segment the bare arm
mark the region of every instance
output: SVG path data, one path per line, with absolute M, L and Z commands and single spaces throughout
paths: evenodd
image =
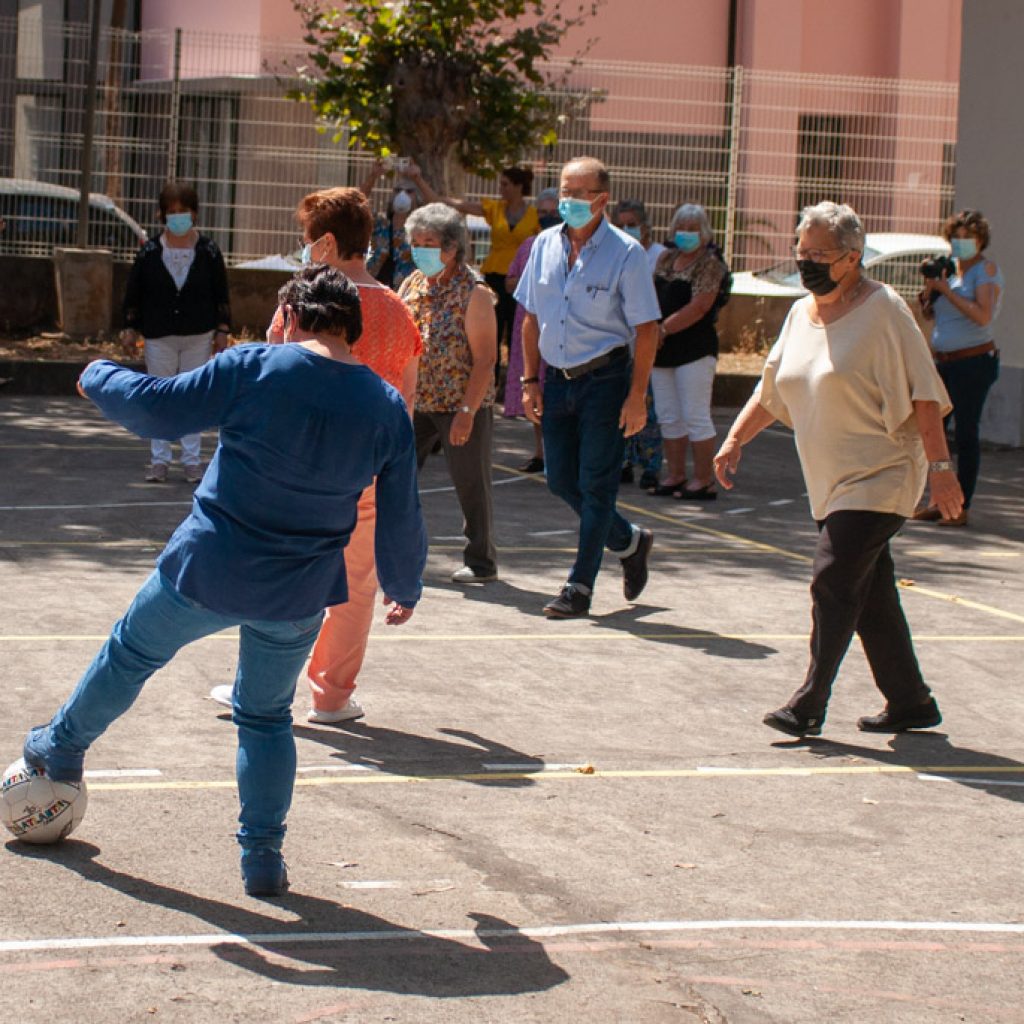
M 472 368 L 463 398 L 462 404 L 470 409 L 469 413 L 458 412 L 452 420 L 450 438 L 452 444 L 458 446 L 466 443 L 471 435 L 475 415 L 486 395 L 493 377 L 496 357 L 497 329 L 492 291 L 479 284 L 474 290 L 467 309 L 465 322 L 468 341 L 472 357 Z
M 949 453 L 939 404 L 934 401 L 915 401 L 913 406 L 925 453 L 929 463 L 949 462 Z M 957 477 L 951 468 L 937 471 L 929 471 L 928 480 L 931 504 L 935 505 L 946 519 L 956 518 L 962 510 L 964 497 Z
M 664 319 L 661 323 L 664 335 L 674 334 L 686 329 L 701 320 L 711 309 L 717 296 L 717 292 L 702 292 L 692 298 L 690 302 Z
M 424 179 L 420 170 L 417 165 L 411 165 L 408 170 L 409 177 L 413 180 L 428 202 L 437 202 L 454 207 L 459 213 L 483 216 L 484 211 L 480 202 L 445 196 L 438 192 Z
M 401 383 L 401 393 L 411 415 L 414 409 L 419 360 L 418 355 L 409 360 L 403 369 Z
M 382 160 L 378 158 L 373 161 L 365 179 L 359 186 L 359 190 L 369 199 L 380 177 L 383 173 L 384 167 Z
M 647 388 L 660 337 L 659 325 L 657 321 L 650 321 L 636 326 L 636 341 L 630 390 L 622 409 L 619 424 L 626 437 L 632 436 L 643 429 L 647 421 Z
M 525 313 L 522 328 L 523 360 L 523 376 L 527 381 L 538 377 L 540 362 L 539 339 L 539 325 L 535 314 Z M 535 424 L 540 424 L 543 413 L 543 388 L 538 380 L 523 385 L 523 399 L 524 411 L 528 420 Z
M 759 392 L 755 392 L 747 402 L 728 431 L 727 435 L 714 460 L 715 475 L 720 484 L 727 490 L 732 489 L 733 483 L 730 477 L 736 474 L 741 455 L 741 449 L 763 430 L 775 421 L 775 417 L 760 404 Z

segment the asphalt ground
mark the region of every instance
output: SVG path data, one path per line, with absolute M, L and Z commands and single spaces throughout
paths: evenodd
M 206 697 L 210 686 L 233 679 L 235 640 L 226 634 L 193 645 L 153 678 L 136 705 L 89 752 L 90 808 L 74 838 L 50 849 L 9 842 L 0 854 L 0 1020 L 15 1022 L 239 1021 L 308 1022 L 802 1022 L 1024 1022 L 1024 919 L 1020 910 L 1024 757 L 1019 668 L 1024 654 L 1024 453 L 986 452 L 970 528 L 960 531 L 910 523 L 894 545 L 920 661 L 946 716 L 939 730 L 893 737 L 858 733 L 855 719 L 882 706 L 857 644 L 844 662 L 823 738 L 793 743 L 760 725 L 761 714 L 786 700 L 806 669 L 809 565 L 814 536 L 790 437 L 772 429 L 746 449 L 736 492 L 700 508 L 622 488 L 622 508 L 656 533 L 650 585 L 633 606 L 623 601 L 618 565 L 605 565 L 589 620 L 548 622 L 539 611 L 565 579 L 575 539 L 573 516 L 537 480 L 514 473 L 532 444 L 526 423 L 501 421 L 497 433 L 495 501 L 502 581 L 468 589 L 447 582 L 459 562 L 461 518 L 440 457 L 430 459 L 420 482 L 432 540 L 424 600 L 406 627 L 375 626 L 359 691 L 367 718 L 342 728 L 306 725 L 307 693 L 296 696 L 299 779 L 286 848 L 293 892 L 276 902 L 245 898 L 237 872 L 233 726 Z M 77 399 L 9 398 L 0 402 L 0 673 L 8 711 L 0 723 L 0 748 L 14 761 L 27 727 L 52 715 L 150 570 L 156 553 L 189 506 L 181 471 L 162 487 L 141 482 L 148 449 Z

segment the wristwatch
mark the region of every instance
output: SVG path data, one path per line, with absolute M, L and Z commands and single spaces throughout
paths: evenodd
M 520 376 L 519 381 L 522 386 L 533 383 L 539 383 L 539 376 L 532 376 L 528 377 L 524 376 Z
M 467 405 L 462 405 L 458 411 L 464 414 L 472 414 L 472 409 Z
M 950 460 L 939 460 L 935 461 L 929 462 L 928 469 L 929 473 L 951 471 L 955 468 Z

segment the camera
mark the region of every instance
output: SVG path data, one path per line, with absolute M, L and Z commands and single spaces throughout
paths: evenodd
M 940 279 L 944 274 L 948 277 L 956 274 L 956 265 L 950 257 L 945 255 L 938 255 L 929 259 L 923 260 L 920 265 L 920 273 L 927 279 Z

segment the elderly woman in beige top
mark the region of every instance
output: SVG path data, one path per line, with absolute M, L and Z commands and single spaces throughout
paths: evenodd
M 855 631 L 859 635 L 877 686 L 887 700 L 883 713 L 857 720 L 860 730 L 886 732 L 937 726 L 941 721 L 939 709 L 921 675 L 897 591 L 889 542 L 916 508 L 927 478 L 935 504 L 948 516 L 958 515 L 964 499 L 950 461 L 941 419 L 951 407 L 924 338 L 904 301 L 891 289 L 862 276 L 863 227 L 851 207 L 824 202 L 804 210 L 798 227 L 797 264 L 808 296 L 795 303 L 768 358 L 759 387 L 738 416 L 714 461 L 720 485 L 731 489 L 743 446 L 777 419 L 792 428 L 819 536 L 813 564 L 811 656 L 806 680 L 785 706 L 764 716 L 764 724 L 793 736 L 820 735 L 835 676 Z

